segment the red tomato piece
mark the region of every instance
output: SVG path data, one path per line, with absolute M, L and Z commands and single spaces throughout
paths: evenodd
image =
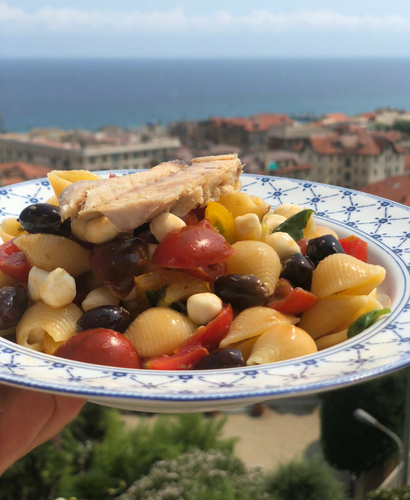
M 217 262 L 219 263 L 212 264 L 208 266 L 203 266 L 196 269 L 182 269 L 185 273 L 196 278 L 204 281 L 213 282 L 217 279 L 216 278 L 225 274 L 226 274 L 226 262 Z
M 180 218 L 184 221 L 186 225 L 196 225 L 199 221 L 199 219 L 197 215 L 194 210 L 192 210 L 186 214 L 186 215 Z
M 205 226 L 202 222 L 196 225 L 186 226 L 172 231 L 160 242 L 153 255 L 151 261 L 153 264 L 170 268 L 183 269 L 195 269 L 220 262 L 228 258 L 235 251 L 220 234 L 215 230 Z
M 357 237 L 353 235 L 346 238 L 338 240 L 346 254 L 354 257 L 364 262 L 367 262 L 368 254 L 368 244 L 364 241 Z
M 78 333 L 62 344 L 53 354 L 59 357 L 94 364 L 126 368 L 140 368 L 141 366 L 139 355 L 129 340 L 123 335 L 113 330 L 104 328 L 97 328 Z
M 195 331 L 193 335 L 186 340 L 177 351 L 192 344 L 199 343 L 209 351 L 211 351 L 219 347 L 220 342 L 226 335 L 228 333 L 232 323 L 233 317 L 232 305 L 228 304 L 223 307 L 221 312 L 211 321 L 207 325 L 201 326 Z
M 160 356 L 147 361 L 144 365 L 144 368 L 155 370 L 186 370 L 191 369 L 199 359 L 209 354 L 208 350 L 202 346 L 198 341 L 194 343 L 180 348 L 172 356 Z
M 14 239 L 12 239 L 0 246 L 0 268 L 6 275 L 18 280 L 22 283 L 28 283 L 28 275 L 31 267 L 25 255 L 14 243 Z
M 267 306 L 280 312 L 285 314 L 294 315 L 298 315 L 310 308 L 317 301 L 317 297 L 313 294 L 299 287 L 297 287 L 292 289 L 290 293 L 284 299 L 276 301 L 268 302 Z
M 301 251 L 302 255 L 306 255 L 306 251 L 307 245 L 309 241 L 309 239 L 305 237 L 302 237 L 297 243 Z

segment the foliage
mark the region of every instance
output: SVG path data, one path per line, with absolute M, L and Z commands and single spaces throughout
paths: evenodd
M 393 125 L 391 129 L 396 130 L 402 132 L 402 133 L 410 135 L 410 120 L 396 120 Z
M 403 486 L 399 488 L 379 490 L 379 489 L 371 491 L 367 496 L 368 500 L 410 500 L 410 486 Z
M 59 495 L 68 498 L 75 496 L 80 500 L 108 499 L 125 491 L 128 486 L 142 475 L 147 473 L 155 461 L 174 457 L 194 447 L 202 449 L 220 449 L 232 453 L 235 439 L 224 439 L 220 438 L 225 420 L 220 418 L 205 419 L 201 414 L 165 415 L 155 418 L 155 422 L 149 422 L 143 418 L 135 428 L 124 428 L 119 410 L 87 404 L 78 417 L 65 428 L 58 438 L 37 448 L 14 464 L 0 479 L 0 500 L 27 498 L 39 500 L 45 500 Z
M 246 468 L 241 460 L 228 453 L 217 450 L 203 451 L 195 450 L 181 454 L 175 458 L 157 462 L 151 469 L 148 474 L 133 484 L 126 493 L 117 498 L 117 500 L 207 500 L 211 498 L 215 500 L 269 500 L 269 496 L 264 490 L 263 472 L 260 468 Z
M 277 500 L 346 500 L 347 498 L 343 491 L 343 485 L 335 478 L 331 469 L 320 455 L 309 459 L 295 460 L 279 466 L 278 470 L 273 473 L 268 474 L 266 481 L 266 491 Z
M 377 429 L 357 421 L 353 416 L 353 411 L 357 408 L 362 408 L 391 430 L 400 435 L 403 429 L 407 370 L 402 370 L 391 375 L 385 376 L 372 381 L 325 393 L 322 397 L 321 426 L 321 434 L 322 446 L 326 460 L 334 467 L 359 473 L 375 465 L 384 463 L 392 457 L 397 451 L 397 447 L 393 440 Z

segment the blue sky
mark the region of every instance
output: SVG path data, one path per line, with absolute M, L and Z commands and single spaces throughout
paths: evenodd
M 196 58 L 219 57 L 410 57 L 410 0 L 382 0 L 319 0 L 278 0 L 274 1 L 258 0 L 247 1 L 239 0 L 176 1 L 170 0 L 108 0 L 0 0 L 0 57 L 144 57 L 173 58 L 192 57 Z

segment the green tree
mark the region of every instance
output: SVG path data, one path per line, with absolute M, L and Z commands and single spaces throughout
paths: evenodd
M 368 412 L 388 428 L 400 435 L 403 429 L 404 417 L 405 395 L 407 379 L 407 371 L 403 370 L 393 374 L 360 384 L 326 393 L 322 397 L 321 426 L 321 436 L 322 446 L 326 460 L 334 467 L 359 473 L 375 465 L 384 463 L 392 457 L 397 451 L 397 447 L 393 441 L 379 430 L 355 420 L 352 412 L 357 408 L 361 408 Z
M 307 459 L 295 460 L 280 466 L 277 471 L 268 474 L 266 482 L 266 491 L 277 500 L 347 500 L 343 490 L 343 485 L 335 478 L 331 469 L 321 456 L 317 456 Z

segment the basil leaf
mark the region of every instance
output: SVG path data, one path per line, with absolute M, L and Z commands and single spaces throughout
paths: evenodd
M 384 309 L 374 310 L 368 313 L 362 315 L 355 321 L 350 325 L 347 331 L 347 337 L 350 339 L 362 332 L 369 327 L 374 324 L 379 317 L 383 315 L 391 313 L 391 311 L 388 307 Z
M 146 296 L 151 306 L 151 307 L 155 307 L 164 294 L 165 291 L 168 285 L 164 285 L 163 287 L 157 290 L 147 291 L 146 292 Z
M 304 236 L 303 230 L 306 226 L 309 219 L 312 213 L 317 213 L 312 209 L 305 209 L 288 218 L 282 223 L 273 230 L 272 233 L 279 232 L 284 232 L 289 234 L 296 242 L 303 238 Z
M 179 312 L 187 314 L 187 307 L 182 302 L 176 301 L 177 302 L 172 302 L 169 307 Z

